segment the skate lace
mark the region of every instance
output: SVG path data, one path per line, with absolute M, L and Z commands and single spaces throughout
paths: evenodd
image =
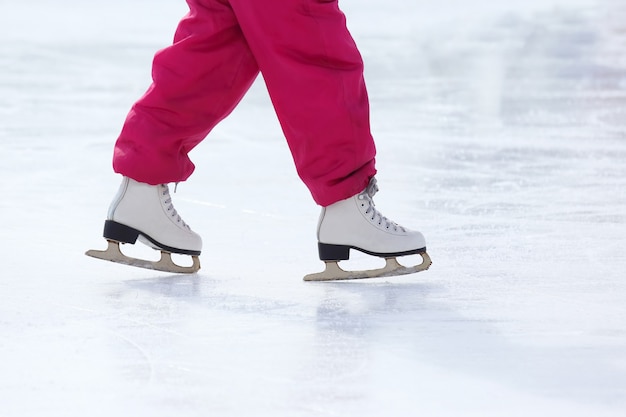
M 378 218 L 378 225 L 383 226 L 387 229 L 392 229 L 395 231 L 401 230 L 402 232 L 406 232 L 406 229 L 386 217 L 379 211 L 375 208 L 375 204 L 373 200 L 374 195 L 378 192 L 379 188 L 378 188 L 376 179 L 373 177 L 370 181 L 367 187 L 357 198 L 367 203 L 368 207 L 364 213 L 369 215 L 372 222 L 376 222 Z
M 162 197 L 168 213 L 177 223 L 181 223 L 184 228 L 190 228 L 183 220 L 174 207 L 173 204 L 168 185 L 166 184 L 161 184 L 162 189 L 161 194 Z M 176 185 L 177 188 L 177 182 Z

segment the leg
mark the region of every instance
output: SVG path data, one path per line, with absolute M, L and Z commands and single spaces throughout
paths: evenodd
M 335 0 L 230 0 L 242 30 L 259 66 L 289 145 L 299 174 L 318 204 L 325 206 L 358 193 L 364 189 L 375 172 L 375 147 L 370 131 L 368 98 L 363 77 L 363 62 L 354 42 L 347 29 L 344 16 Z
M 258 66 L 247 45 L 237 21 L 229 5 L 219 0 L 187 0 L 191 11 L 180 23 L 176 32 L 173 45 L 158 52 L 155 56 L 153 64 L 153 83 L 143 97 L 136 102 L 129 113 L 115 147 L 113 164 L 115 171 L 144 183 L 155 184 L 183 181 L 192 174 L 194 167 L 187 155 L 209 132 L 214 126 L 231 112 L 246 92 L 258 74 Z
M 375 146 L 370 132 L 368 98 L 363 77 L 363 63 L 355 44 L 347 29 L 344 16 L 338 7 L 337 0 L 229 0 L 258 63 L 292 152 L 299 174 L 310 190 L 317 203 L 323 206 L 318 225 L 318 245 L 320 258 L 329 265 L 324 273 L 305 277 L 306 280 L 347 279 L 415 273 L 428 268 L 431 262 L 427 254 L 424 236 L 419 232 L 403 227 L 386 217 L 374 207 L 373 197 L 378 189 L 375 178 Z M 348 272 L 341 270 L 336 263 L 348 259 L 350 250 L 355 250 L 386 259 L 386 266 L 377 270 Z M 395 257 L 420 254 L 423 262 L 411 267 L 400 266 Z
M 137 266 L 176 272 L 195 272 L 199 267 L 198 257 L 202 248 L 202 240 L 182 219 L 173 206 L 166 183 L 185 180 L 192 172 L 194 167 L 187 155 L 208 133 L 216 124 L 230 113 L 258 75 L 258 66 L 249 49 L 230 6 L 222 0 L 187 0 L 191 11 L 180 23 L 175 35 L 174 44 L 156 54 L 153 66 L 153 83 L 147 92 L 132 108 L 116 144 L 113 163 L 115 171 L 124 175 L 120 188 L 109 209 L 103 235 L 110 243 L 106 251 L 89 251 L 88 255 Z M 126 257 L 119 251 L 119 243 L 133 244 L 138 240 L 165 253 L 162 260 L 156 263 Z M 169 253 L 190 254 L 194 260 L 192 267 L 176 267 L 171 261 Z

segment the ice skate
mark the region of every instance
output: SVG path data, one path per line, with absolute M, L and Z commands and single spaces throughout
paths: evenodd
M 153 186 L 124 177 L 118 192 L 110 206 L 103 234 L 108 243 L 107 249 L 103 251 L 97 250 L 88 250 L 85 255 L 122 264 L 174 273 L 196 273 L 200 268 L 199 256 L 202 248 L 202 240 L 181 218 L 173 206 L 168 186 L 164 184 Z M 137 240 L 161 252 L 161 259 L 156 262 L 134 258 L 124 255 L 120 249 L 120 243 L 134 244 Z M 191 266 L 181 266 L 174 263 L 171 257 L 171 253 L 190 255 L 193 262 Z
M 381 277 L 410 274 L 428 269 L 432 262 L 426 251 L 425 239 L 420 232 L 407 229 L 384 217 L 375 207 L 372 198 L 378 190 L 376 179 L 372 178 L 367 188 L 361 193 L 323 208 L 318 225 L 318 246 L 320 259 L 325 262 L 326 268 L 323 272 L 306 275 L 304 281 L 318 281 L 356 279 Z M 378 269 L 359 271 L 346 271 L 339 266 L 338 261 L 349 260 L 349 253 L 352 248 L 367 254 L 386 259 L 386 265 Z M 406 267 L 400 264 L 396 257 L 419 254 L 423 260 L 420 264 Z

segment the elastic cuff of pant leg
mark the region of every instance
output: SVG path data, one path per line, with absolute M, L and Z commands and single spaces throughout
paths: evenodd
M 188 167 L 184 173 L 180 173 L 177 175 L 164 175 L 165 170 L 141 169 L 137 166 L 124 163 L 116 164 L 114 161 L 113 168 L 114 172 L 130 178 L 138 182 L 154 185 L 183 182 L 187 180 L 195 168 L 192 164 L 190 168 Z
M 351 181 L 347 184 L 342 184 L 343 188 L 338 190 L 338 186 L 333 187 L 330 189 L 326 188 L 323 192 L 312 193 L 314 199 L 317 204 L 323 207 L 326 207 L 339 201 L 342 201 L 362 192 L 367 186 L 370 180 L 375 175 L 375 171 L 374 174 L 366 176 L 361 179 Z

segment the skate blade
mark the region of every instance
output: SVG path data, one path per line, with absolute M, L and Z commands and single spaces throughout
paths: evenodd
M 107 249 L 103 251 L 99 250 L 88 250 L 85 254 L 88 256 L 117 263 L 148 269 L 172 273 L 184 273 L 188 274 L 197 272 L 200 268 L 200 262 L 198 256 L 192 256 L 192 265 L 187 267 L 178 265 L 174 263 L 169 252 L 161 251 L 161 257 L 159 261 L 150 261 L 126 256 L 120 251 L 119 242 L 107 240 L 108 244 Z
M 320 281 L 343 280 L 348 280 L 394 276 L 411 274 L 426 270 L 431 266 L 432 262 L 428 254 L 425 252 L 420 254 L 422 258 L 422 263 L 414 266 L 408 267 L 401 265 L 396 258 L 385 258 L 386 264 L 383 268 L 360 271 L 347 271 L 342 269 L 339 265 L 337 261 L 330 261 L 326 262 L 326 267 L 323 272 L 306 275 L 303 281 Z

